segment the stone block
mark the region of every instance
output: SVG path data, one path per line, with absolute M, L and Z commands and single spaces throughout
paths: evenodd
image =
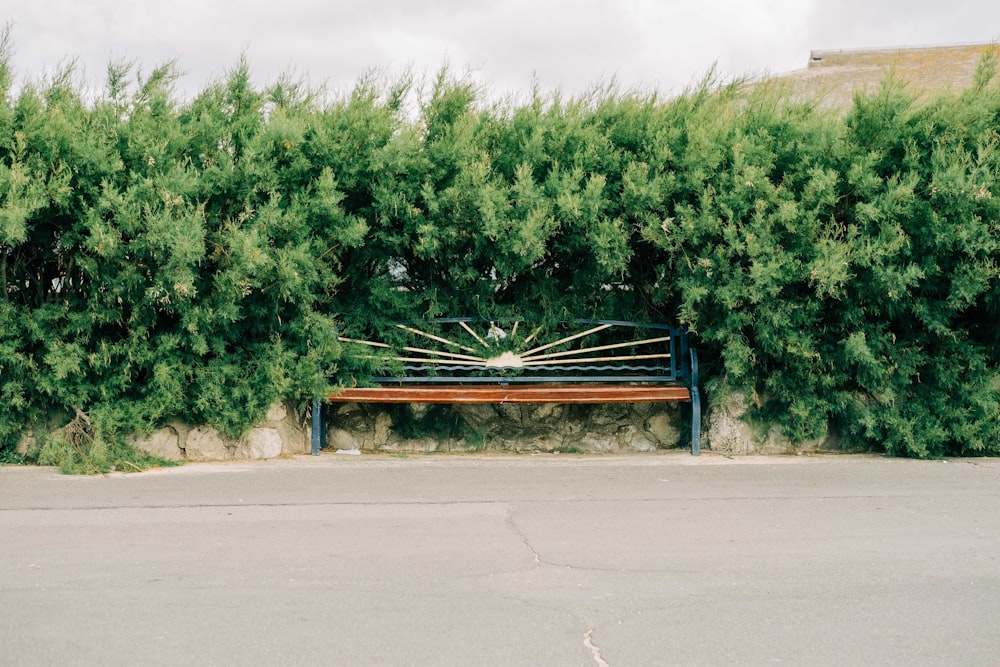
M 385 446 L 388 442 L 391 431 L 392 421 L 391 416 L 384 412 L 380 412 L 375 416 L 374 432 L 372 436 L 371 444 L 370 448 L 375 449 L 379 449 Z
M 329 451 L 362 449 L 363 444 L 363 440 L 359 439 L 351 432 L 344 429 L 333 428 L 327 431 L 326 447 Z
M 522 410 L 520 404 L 502 403 L 493 406 L 494 412 L 500 419 L 517 426 L 522 424 Z
M 295 425 L 290 420 L 286 420 L 275 425 L 273 428 L 278 431 L 282 442 L 282 454 L 293 455 L 310 453 L 311 448 L 311 443 L 310 439 L 311 427 L 301 428 Z
M 586 432 L 579 437 L 565 442 L 566 446 L 576 449 L 582 452 L 595 453 L 613 452 L 619 450 L 619 440 L 615 434 L 608 435 Z
M 653 413 L 645 420 L 644 425 L 645 430 L 651 435 L 657 444 L 670 447 L 675 446 L 681 441 L 681 433 L 677 418 L 666 411 Z
M 624 404 L 610 403 L 590 406 L 589 415 L 590 423 L 600 426 L 605 426 L 615 424 L 628 419 L 628 406 Z
M 798 454 L 813 453 L 823 451 L 833 451 L 838 449 L 838 440 L 827 432 L 820 437 L 799 442 L 793 442 L 783 434 L 778 426 L 772 425 L 768 430 L 766 436 L 757 446 L 757 453 L 766 454 Z
M 269 408 L 266 417 L 266 422 L 277 422 L 284 421 L 287 416 L 287 411 L 282 402 L 274 402 Z
M 751 426 L 745 419 L 749 407 L 746 392 L 731 390 L 718 399 L 713 401 L 709 410 L 705 432 L 705 442 L 710 450 L 730 454 L 745 455 L 754 453 L 755 435 Z
M 524 424 L 529 426 L 542 425 L 546 425 L 558 422 L 563 416 L 563 407 L 561 404 L 549 403 L 542 403 L 540 404 L 524 404 L 522 407 L 522 420 Z
M 235 457 L 241 459 L 266 459 L 275 458 L 281 455 L 283 447 L 282 439 L 277 429 L 265 427 L 258 427 L 252 429 L 241 443 L 237 446 Z
M 38 450 L 38 442 L 33 432 L 29 430 L 21 434 L 15 446 L 15 452 L 21 456 L 26 456 L 33 453 Z
M 216 429 L 208 426 L 202 426 L 190 430 L 186 437 L 184 449 L 187 460 L 192 461 L 218 461 L 231 459 L 232 455 L 228 444 Z
M 422 437 L 403 440 L 397 438 L 390 448 L 395 451 L 402 452 L 412 452 L 427 453 L 449 451 L 449 445 L 447 440 L 440 440 L 430 437 Z
M 339 427 L 351 430 L 366 430 L 371 422 L 371 418 L 362 407 L 361 405 L 354 403 L 339 405 L 332 415 L 328 411 L 326 414 L 329 423 L 335 424 Z
M 632 424 L 628 424 L 619 428 L 617 434 L 619 447 L 624 450 L 635 452 L 647 452 L 656 450 L 660 443 L 650 437 L 646 431 Z
M 748 417 L 749 406 L 746 391 L 730 391 L 720 400 L 715 401 L 710 407 L 705 435 L 708 447 L 713 451 L 739 455 L 754 454 L 765 454 L 778 455 L 833 450 L 839 447 L 836 437 L 827 432 L 818 438 L 798 443 L 793 442 L 783 435 L 779 427 L 775 425 L 759 425 L 751 424 Z
M 641 419 L 645 419 L 662 407 L 662 404 L 650 402 L 640 402 L 640 403 L 629 404 L 629 410 L 634 417 Z
M 184 450 L 180 446 L 180 438 L 178 432 L 173 428 L 168 426 L 160 429 L 146 436 L 131 439 L 130 444 L 137 449 L 142 450 L 164 459 L 179 461 L 185 458 Z
M 496 424 L 497 416 L 493 406 L 488 404 L 464 404 L 457 405 L 453 408 L 466 423 L 473 428 L 482 431 L 487 431 Z
M 659 448 L 657 443 L 649 439 L 640 431 L 637 430 L 628 446 L 630 450 L 636 452 L 649 452 L 654 451 Z

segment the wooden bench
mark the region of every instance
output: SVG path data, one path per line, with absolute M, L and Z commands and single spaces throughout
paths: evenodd
M 365 380 L 366 387 L 356 386 L 335 390 L 325 397 L 327 402 L 350 403 L 434 403 L 438 404 L 531 403 L 590 404 L 656 402 L 683 402 L 691 404 L 691 454 L 699 455 L 701 410 L 696 351 L 688 345 L 687 331 L 670 325 L 598 320 L 562 321 L 548 331 L 540 327 L 532 330 L 519 321 L 466 318 L 442 318 L 393 324 L 397 338 L 393 343 L 339 335 L 340 342 L 354 347 L 355 358 L 375 366 L 377 372 Z M 317 456 L 323 444 L 324 424 L 321 401 L 314 402 L 312 453 Z

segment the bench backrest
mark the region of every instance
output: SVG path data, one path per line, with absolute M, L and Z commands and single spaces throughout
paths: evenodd
M 371 381 L 378 384 L 427 383 L 483 384 L 568 382 L 575 383 L 685 383 L 691 374 L 686 330 L 669 325 L 621 321 L 584 319 L 563 321 L 548 327 L 533 327 L 520 320 L 467 318 L 441 318 L 393 323 L 392 336 L 374 336 L 361 339 L 340 335 L 341 342 L 362 346 L 354 353 L 374 364 Z M 371 338 L 393 339 L 392 344 Z

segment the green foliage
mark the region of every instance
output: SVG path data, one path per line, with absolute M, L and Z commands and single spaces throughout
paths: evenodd
M 365 76 L 348 94 L 333 98 L 287 78 L 258 89 L 245 60 L 186 104 L 172 94 L 177 71 L 171 62 L 142 76 L 131 63 L 111 63 L 103 96 L 89 102 L 71 66 L 13 94 L 7 33 L 0 37 L 0 359 L 0 452 L 10 451 L 23 428 L 56 412 L 89 414 L 110 444 L 174 418 L 216 425 L 234 437 L 249 428 L 277 398 L 309 399 L 333 384 L 363 383 L 370 363 L 337 344 L 336 328 L 385 337 L 388 321 L 443 316 L 519 317 L 540 325 L 582 317 L 686 323 L 698 336 L 707 375 L 754 389 L 765 412 L 793 438 L 811 438 L 833 425 L 859 445 L 908 456 L 1000 453 L 1000 133 L 1000 96 L 993 59 L 985 59 L 973 87 L 918 103 L 892 78 L 874 96 L 859 96 L 845 115 L 791 99 L 778 87 L 706 81 L 672 100 L 603 88 L 576 99 L 534 92 L 526 101 L 487 104 L 474 84 L 443 71 L 422 91 L 407 76 L 393 82 Z M 46 456 L 56 460 L 72 448 L 49 445 Z
M 0 448 L 0 465 L 23 465 L 25 462 L 25 457 L 18 453 L 12 448 Z
M 120 435 L 98 423 L 93 422 L 86 414 L 78 413 L 76 417 L 64 427 L 46 437 L 37 456 L 37 462 L 41 465 L 58 466 L 62 472 L 68 474 L 105 474 L 111 472 L 137 472 L 153 467 L 173 466 L 177 463 L 142 452 L 128 445 Z
M 646 236 L 669 251 L 677 277 L 680 313 L 722 357 L 726 379 L 750 387 L 767 400 L 766 411 L 794 439 L 819 436 L 833 422 L 851 441 L 898 455 L 923 457 L 1000 453 L 996 290 L 1000 252 L 997 222 L 997 120 L 1000 116 L 1000 95 L 987 59 L 977 85 L 959 96 L 945 95 L 919 107 L 892 78 L 874 96 L 857 98 L 845 119 L 788 102 L 763 86 L 723 104 L 726 94 L 715 94 L 684 126 L 691 141 L 698 140 L 698 164 L 684 170 L 686 195 L 676 196 L 660 228 L 647 227 Z

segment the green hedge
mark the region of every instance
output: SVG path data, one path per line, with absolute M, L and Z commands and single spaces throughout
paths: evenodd
M 846 111 L 829 111 L 768 85 L 718 85 L 711 79 L 674 99 L 602 89 L 576 99 L 536 93 L 520 102 L 491 103 L 471 82 L 444 73 L 425 85 L 367 78 L 338 98 L 285 79 L 257 89 L 244 61 L 189 102 L 171 92 L 177 73 L 171 64 L 139 77 L 129 65 L 110 65 L 105 90 L 93 101 L 70 69 L 15 91 L 5 40 L 0 77 L 0 449 L 12 445 L 23 428 L 56 412 L 87 415 L 105 434 L 130 434 L 174 418 L 217 425 L 233 435 L 247 429 L 278 398 L 308 399 L 323 389 L 320 367 L 337 383 L 360 371 L 335 343 L 335 325 L 373 332 L 388 320 L 451 315 L 519 316 L 534 321 L 582 317 L 684 322 L 694 331 L 711 376 L 755 392 L 764 414 L 797 440 L 837 428 L 851 443 L 911 456 L 1000 453 L 1000 94 L 991 57 L 984 60 L 974 87 L 917 102 L 893 79 Z

